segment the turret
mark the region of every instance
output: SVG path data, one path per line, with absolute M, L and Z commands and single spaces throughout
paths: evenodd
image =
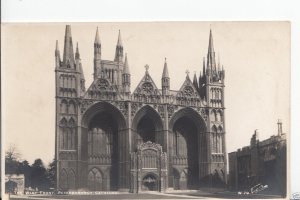
M 117 44 L 116 48 L 115 57 L 114 61 L 117 62 L 123 62 L 123 48 L 121 36 L 120 29 L 119 32 Z
M 165 61 L 163 70 L 161 82 L 162 82 L 162 93 L 163 95 L 167 95 L 169 94 L 170 86 L 170 80 L 168 70 L 166 58 L 165 57 Z
M 124 93 L 128 93 L 126 94 L 130 93 L 131 78 L 128 62 L 127 58 L 127 54 L 125 54 L 125 60 L 122 76 L 122 84 Z
M 64 47 L 63 62 L 63 66 L 67 68 L 74 69 L 75 69 L 75 62 L 74 58 L 73 47 L 71 31 L 71 26 L 67 24 L 65 32 Z
M 78 93 L 82 95 L 85 91 L 85 80 L 81 61 L 80 56 L 78 43 L 77 42 L 76 47 L 75 58 L 76 68 L 79 73 L 78 81 L 79 85 L 78 83 L 78 88 L 79 92 Z
M 99 71 L 101 68 L 101 44 L 98 30 L 98 26 L 97 28 L 95 37 L 94 46 L 94 78 L 95 80 L 98 76 L 100 72 Z
M 193 83 L 194 87 L 198 90 L 198 83 L 197 79 L 196 72 L 194 74 Z
M 55 56 L 56 64 L 56 68 L 59 68 L 60 66 L 61 61 L 59 48 L 58 44 L 58 40 L 56 40 Z

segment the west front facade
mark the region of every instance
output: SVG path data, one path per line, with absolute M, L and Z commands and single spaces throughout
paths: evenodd
M 125 54 L 120 31 L 117 41 L 114 60 L 106 60 L 102 56 L 102 48 L 97 27 L 94 45 L 94 63 L 93 81 L 90 86 L 86 87 L 84 74 L 78 44 L 74 52 L 71 31 L 71 27 L 67 25 L 65 31 L 64 45 L 62 57 L 57 42 L 55 51 L 56 105 L 56 134 L 57 190 L 116 191 L 127 191 L 132 192 L 176 190 L 197 189 L 204 187 L 224 187 L 226 183 L 226 165 L 224 87 L 225 71 L 221 68 L 220 63 L 216 63 L 212 31 L 209 32 L 207 57 L 203 61 L 203 68 L 198 79 L 195 74 L 191 80 L 188 71 L 179 91 L 171 90 L 167 61 L 162 58 L 161 84 L 157 85 L 153 80 L 149 71 L 149 66 L 145 64 L 145 73 L 136 88 L 131 89 L 131 76 L 135 76 L 130 69 L 129 60 Z

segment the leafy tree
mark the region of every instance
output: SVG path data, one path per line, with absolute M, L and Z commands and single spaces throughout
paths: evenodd
M 56 161 L 54 158 L 53 160 L 49 165 L 48 169 L 47 170 L 47 176 L 48 174 L 47 178 L 49 182 L 49 187 L 56 188 Z
M 19 163 L 17 171 L 17 174 L 24 174 L 25 178 L 25 187 L 27 187 L 31 186 L 30 181 L 31 167 L 28 162 L 29 161 L 25 160 L 24 161 Z
M 41 159 L 36 159 L 33 164 L 32 163 L 31 170 L 30 179 L 31 185 L 33 188 L 37 188 L 40 190 L 48 190 L 49 186 L 49 182 L 47 178 L 47 172 Z

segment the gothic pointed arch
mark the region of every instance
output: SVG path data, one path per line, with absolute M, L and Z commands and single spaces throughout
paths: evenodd
M 132 129 L 134 134 L 133 135 L 132 140 L 133 146 L 133 150 L 136 150 L 138 146 L 139 145 L 145 142 L 149 141 L 163 145 L 163 137 L 162 133 L 163 127 L 163 123 L 161 118 L 157 111 L 152 108 L 151 106 L 147 105 L 138 110 L 134 117 L 132 121 Z
M 76 114 L 76 103 L 72 100 L 69 101 L 69 106 L 68 113 L 71 114 Z
M 97 168 L 95 167 L 91 169 L 88 173 L 88 189 L 91 191 L 100 191 L 104 189 L 103 186 L 103 173 Z
M 104 167 L 110 170 L 110 176 L 107 177 L 103 187 L 106 190 L 117 190 L 119 182 L 119 168 L 123 164 L 119 162 L 122 160 L 123 152 L 119 150 L 125 142 L 126 127 L 127 127 L 125 119 L 123 115 L 116 107 L 111 104 L 107 102 L 98 102 L 87 109 L 83 116 L 81 124 L 83 128 L 82 129 L 82 139 L 83 148 L 82 155 L 83 159 L 87 161 L 87 163 L 90 167 L 94 166 L 98 166 L 98 168 Z
M 204 144 L 200 141 L 205 141 L 204 133 L 206 129 L 205 121 L 196 111 L 191 108 L 183 108 L 175 113 L 170 120 L 169 125 L 170 134 L 169 139 L 169 143 L 171 147 L 171 160 L 173 167 L 180 167 L 180 169 L 186 169 L 186 171 L 180 171 L 179 176 L 175 174 L 171 174 L 174 178 L 174 185 L 180 189 L 194 189 L 198 187 L 199 182 L 199 162 L 205 159 L 204 156 L 202 157 L 205 148 L 205 144 L 200 146 L 200 144 Z
M 195 125 L 196 125 L 198 130 L 201 132 L 206 130 L 206 124 L 202 116 L 190 107 L 185 107 L 187 108 L 183 108 L 174 113 L 172 117 L 169 122 L 169 129 L 173 128 L 174 124 L 179 118 L 183 117 L 187 117 L 192 121 L 193 121 Z
M 70 118 L 68 123 L 69 127 L 73 127 L 76 126 L 76 122 L 74 118 L 72 117 Z
M 60 178 L 59 176 L 60 180 L 59 182 L 60 184 L 60 188 L 64 190 L 67 189 L 68 189 L 68 177 L 66 169 L 62 169 L 60 173 Z
M 65 117 L 63 117 L 60 121 L 59 125 L 62 127 L 66 127 L 67 125 L 67 121 Z
M 73 169 L 69 169 L 68 176 L 68 188 L 71 189 L 71 190 L 76 188 L 76 178 L 75 173 Z
M 66 114 L 68 111 L 68 102 L 64 99 L 62 99 L 60 105 L 60 112 L 64 114 Z
M 123 115 L 119 110 L 118 108 L 117 108 L 113 105 L 107 102 L 102 101 L 97 103 L 96 103 L 90 107 L 83 113 L 82 118 L 82 123 L 81 123 L 83 127 L 88 127 L 88 125 L 92 118 L 97 114 L 101 112 L 106 112 L 111 114 L 114 119 L 116 119 L 117 122 L 118 120 L 118 129 L 123 129 L 127 126 L 126 121 Z

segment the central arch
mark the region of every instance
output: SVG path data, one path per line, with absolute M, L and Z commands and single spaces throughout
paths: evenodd
M 171 119 L 169 125 L 170 136 L 169 138 L 170 150 L 169 154 L 171 163 L 169 167 L 169 171 L 171 174 L 169 178 L 169 182 L 171 187 L 173 185 L 174 189 L 198 189 L 199 185 L 200 175 L 200 168 L 201 150 L 202 146 L 200 146 L 201 142 L 201 133 L 205 132 L 206 128 L 205 122 L 201 116 L 197 112 L 191 108 L 185 108 L 176 112 Z
M 138 146 L 139 145 L 145 142 L 149 141 L 162 145 L 163 143 L 163 135 L 162 133 L 163 129 L 163 125 L 162 120 L 159 114 L 152 107 L 147 105 L 147 106 L 142 107 L 136 114 L 133 119 L 132 124 L 133 135 L 132 140 L 132 151 L 136 151 Z
M 124 117 L 118 109 L 112 105 L 106 102 L 100 102 L 91 106 L 84 114 L 82 120 L 82 132 L 81 137 L 82 145 L 82 160 L 84 160 L 86 164 L 85 169 L 86 167 L 85 174 L 82 176 L 87 178 L 83 185 L 91 190 L 98 191 L 102 190 L 109 191 L 119 190 L 120 177 L 124 171 L 119 171 L 125 167 L 122 165 L 124 157 L 120 150 L 120 144 L 124 143 L 123 139 L 125 134 L 123 134 L 126 129 L 126 122 Z

